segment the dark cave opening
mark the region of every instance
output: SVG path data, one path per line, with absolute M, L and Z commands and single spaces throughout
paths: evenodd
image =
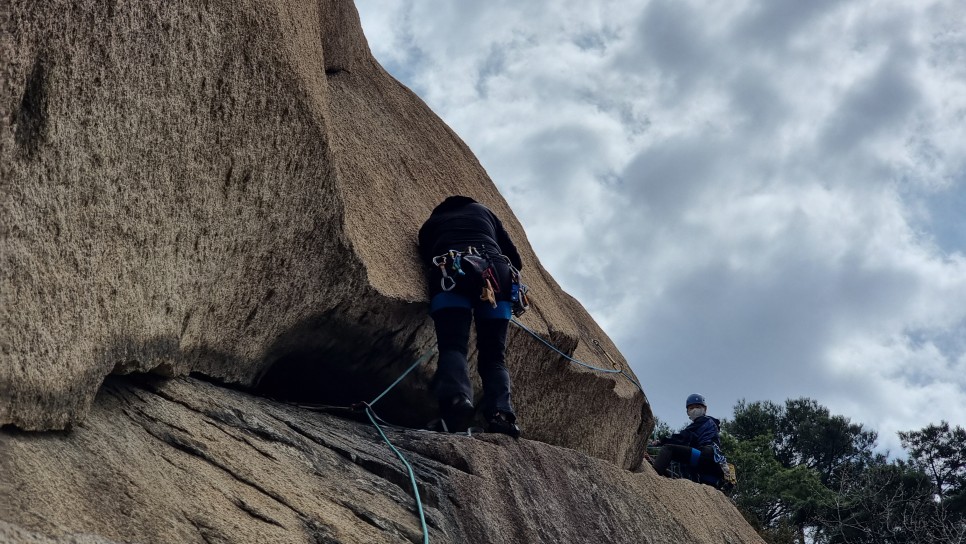
M 254 394 L 287 403 L 348 408 L 372 401 L 389 387 L 415 359 L 397 358 L 377 367 L 347 358 L 317 349 L 302 349 L 290 352 L 278 358 L 250 391 Z M 382 419 L 402 426 L 418 428 L 424 427 L 435 415 L 436 407 L 428 392 L 428 384 L 421 380 L 417 371 L 413 371 L 383 396 L 373 408 Z
M 347 365 L 333 364 L 330 356 L 315 350 L 298 350 L 280 357 L 262 377 L 252 391 L 256 394 L 287 402 L 348 407 L 358 402 L 370 400 L 379 393 L 371 382 L 349 370 Z

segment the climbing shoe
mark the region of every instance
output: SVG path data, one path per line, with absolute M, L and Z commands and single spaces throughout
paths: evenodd
M 440 419 L 444 426 L 443 429 L 447 432 L 462 432 L 466 431 L 475 413 L 475 409 L 471 400 L 463 395 L 457 395 L 449 399 L 440 401 Z
M 521 434 L 521 430 L 515 423 L 515 415 L 503 412 L 498 412 L 488 419 L 487 426 L 487 431 L 493 433 L 499 433 L 508 435 L 514 438 L 519 438 Z

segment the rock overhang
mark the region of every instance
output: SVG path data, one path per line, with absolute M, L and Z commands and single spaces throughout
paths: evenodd
M 103 378 L 112 372 L 200 373 L 222 381 L 323 402 L 341 402 L 381 390 L 435 342 L 425 311 L 425 286 L 415 249 L 415 232 L 437 202 L 451 194 L 466 194 L 492 207 L 518 242 L 535 303 L 523 322 L 573 356 L 629 370 L 626 360 L 580 304 L 561 289 L 539 263 L 518 220 L 465 143 L 416 96 L 383 70 L 369 52 L 354 6 L 348 1 L 162 2 L 109 6 L 91 2 L 9 3 L 2 9 L 0 119 L 0 239 L 4 273 L 0 295 L 0 421 L 28 429 L 58 429 L 82 420 Z M 574 367 L 521 330 L 511 331 L 508 361 L 521 420 L 529 437 L 587 452 L 627 467 L 639 463 L 652 418 L 645 395 L 623 379 Z M 432 361 L 386 397 L 384 411 L 416 425 L 433 412 L 426 393 Z

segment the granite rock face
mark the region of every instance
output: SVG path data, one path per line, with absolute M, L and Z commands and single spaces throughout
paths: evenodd
M 437 202 L 451 194 L 466 194 L 492 207 L 519 245 L 535 306 L 522 322 L 576 358 L 630 372 L 627 362 L 579 303 L 564 293 L 540 265 L 521 226 L 471 151 L 420 99 L 386 73 L 371 56 L 354 6 L 347 0 L 147 0 L 136 2 L 89 0 L 9 0 L 0 5 L 0 423 L 27 430 L 64 429 L 81 424 L 106 375 L 145 372 L 177 377 L 194 372 L 282 399 L 343 404 L 370 399 L 434 344 L 422 271 L 415 252 L 415 232 Z M 653 421 L 645 394 L 622 375 L 593 373 L 569 364 L 520 329 L 511 330 L 508 359 L 520 419 L 527 437 L 577 450 L 628 468 L 638 464 Z M 435 365 L 432 359 L 385 397 L 382 416 L 415 427 L 434 416 L 426 385 Z
M 423 535 L 408 473 L 371 424 L 279 403 L 190 378 L 109 377 L 84 422 L 65 433 L 31 433 L 9 429 L 0 431 L 0 542 L 108 544 L 112 542 L 351 543 L 421 542 Z M 484 544 L 558 542 L 758 544 L 763 542 L 722 493 L 704 485 L 658 477 L 648 465 L 635 473 L 573 450 L 501 435 L 480 434 L 471 437 L 388 428 L 384 432 L 413 466 L 431 542 L 459 542 Z

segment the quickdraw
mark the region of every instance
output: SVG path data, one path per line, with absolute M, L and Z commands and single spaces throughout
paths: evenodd
M 450 291 L 455 287 L 456 283 L 455 279 L 448 275 L 446 268 L 447 258 L 452 262 L 452 269 L 460 275 L 466 275 L 462 268 L 461 263 L 462 253 L 455 250 L 449 250 L 447 253 L 434 257 L 432 261 L 434 266 L 436 266 L 440 269 L 442 276 L 440 282 L 442 290 L 446 292 Z

